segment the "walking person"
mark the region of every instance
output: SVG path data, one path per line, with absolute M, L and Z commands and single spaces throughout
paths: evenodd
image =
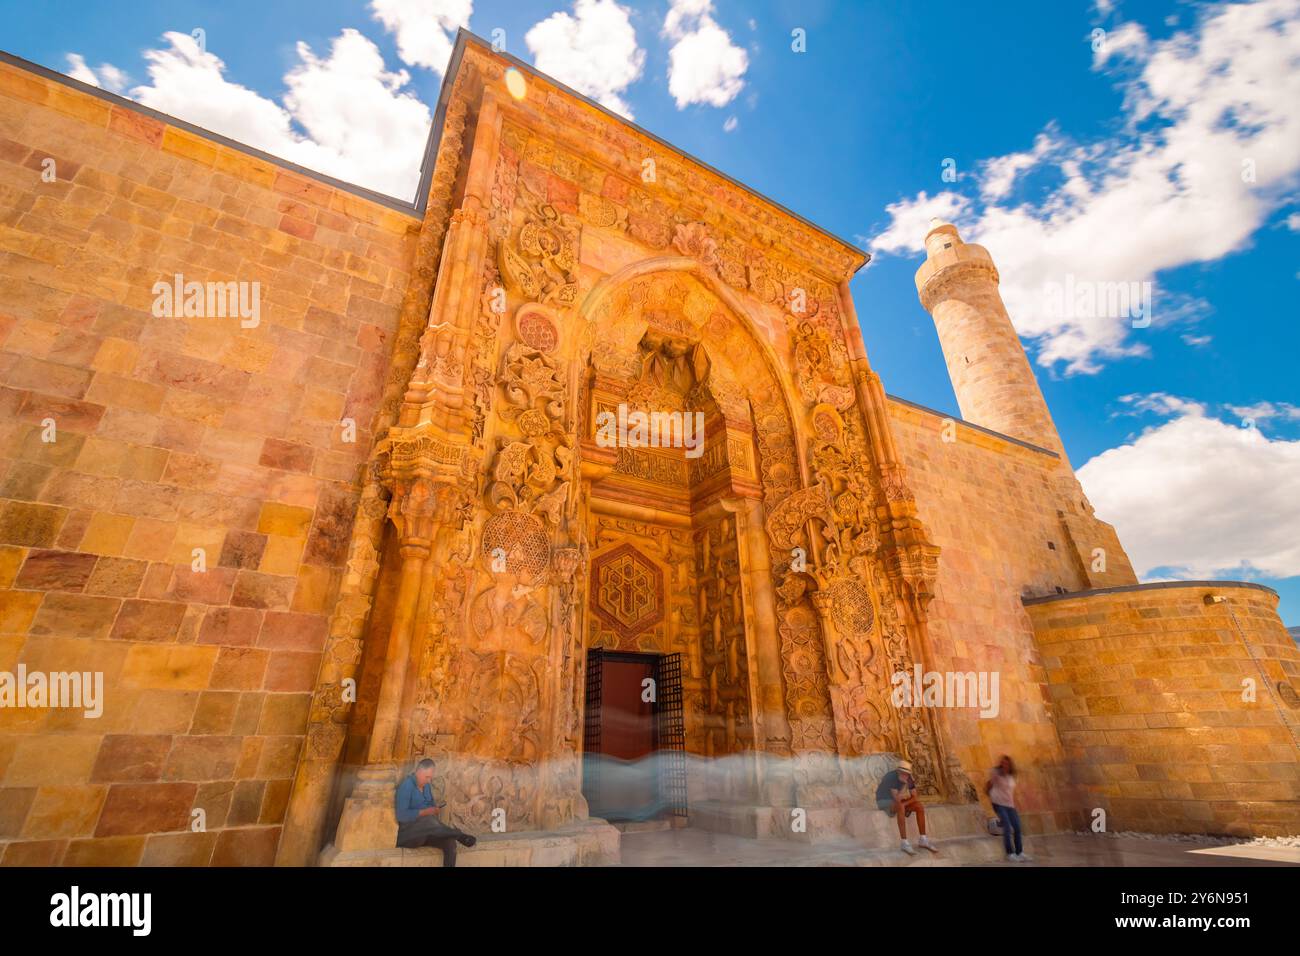
M 1022 830 L 1020 818 L 1015 807 L 1015 767 L 1010 755 L 1002 755 L 997 766 L 991 770 L 985 789 L 1000 823 L 1007 860 L 1018 862 L 1028 862 L 1032 859 L 1023 852 Z
M 431 788 L 435 765 L 433 759 L 425 758 L 420 761 L 415 771 L 404 779 L 395 791 L 395 814 L 399 825 L 396 846 L 406 848 L 414 848 L 424 846 L 438 847 L 443 851 L 443 867 L 455 867 L 457 842 L 469 848 L 475 845 L 476 838 L 435 818 L 444 805 L 436 803 Z

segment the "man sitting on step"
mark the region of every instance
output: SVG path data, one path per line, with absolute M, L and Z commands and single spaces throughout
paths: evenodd
M 431 788 L 435 765 L 433 759 L 425 758 L 419 762 L 414 772 L 405 778 L 397 788 L 395 796 L 395 814 L 399 825 L 396 846 L 404 848 L 427 846 L 438 847 L 443 851 L 443 867 L 455 867 L 457 842 L 467 847 L 475 846 L 476 838 L 438 820 L 436 816 L 445 805 L 436 803 Z
M 937 854 L 938 850 L 932 844 L 926 834 L 925 810 L 917 794 L 911 761 L 901 760 L 896 769 L 883 777 L 877 790 L 877 803 L 880 808 L 896 816 L 900 834 L 902 851 L 910 855 L 916 855 L 916 851 L 907 838 L 907 815 L 915 813 L 919 834 L 919 846 Z

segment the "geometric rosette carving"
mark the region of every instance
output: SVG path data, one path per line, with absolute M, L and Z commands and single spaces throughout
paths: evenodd
M 594 613 L 624 637 L 630 637 L 661 621 L 664 616 L 664 584 L 661 568 L 631 545 L 626 543 L 595 558 L 591 568 L 591 605 Z

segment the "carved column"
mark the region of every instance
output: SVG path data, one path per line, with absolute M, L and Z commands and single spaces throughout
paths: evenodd
M 837 749 L 842 759 L 856 754 L 849 728 L 850 721 L 844 696 L 846 675 L 837 653 L 837 645 L 840 638 L 832 614 L 834 599 L 831 593 L 825 590 L 818 589 L 811 592 L 810 598 L 816 611 L 824 644 L 827 676 L 835 729 Z
M 383 492 L 377 478 L 369 474 L 364 485 L 350 543 L 347 568 L 340 590 L 310 711 L 303 753 L 296 774 L 277 856 L 277 864 L 301 866 L 314 862 L 319 851 L 354 700 L 345 695 L 346 682 L 355 680 L 379 567 L 377 558 L 384 525 Z M 409 282 L 405 291 L 383 401 L 372 426 L 377 435 L 395 421 L 418 354 L 418 341 L 425 327 L 451 210 L 468 116 L 467 91 L 479 81 L 475 70 L 466 69 L 458 79 L 449 100 L 424 216 L 418 230 Z
M 389 636 L 378 702 L 367 754 L 367 762 L 371 765 L 390 763 L 396 754 L 397 738 L 406 672 L 410 659 L 414 624 L 422 605 L 421 596 L 425 590 L 424 570 L 431 550 L 430 531 L 427 526 L 413 532 L 413 521 L 403 519 L 401 529 L 399 587 L 393 621 Z M 428 516 L 420 516 L 419 524 L 427 525 Z M 404 504 L 395 497 L 394 507 Z
M 880 378 L 870 367 L 848 285 L 844 281 L 839 288 L 843 329 L 850 348 L 850 362 L 857 404 L 865 419 L 867 435 L 879 473 L 888 517 L 887 527 L 882 528 L 881 552 L 891 593 L 886 600 L 897 598 L 905 640 L 906 657 L 920 660 L 924 670 L 933 669 L 927 625 L 929 603 L 933 600 L 940 550 L 931 540 L 918 512 L 914 496 L 909 489 L 888 416 L 887 398 Z M 908 725 L 925 727 L 922 735 L 914 735 L 918 746 L 928 741 L 932 748 L 938 786 L 950 801 L 973 802 L 978 795 L 959 762 L 947 747 L 941 721 L 925 708 L 918 714 L 900 716 L 900 726 L 906 738 Z M 909 660 L 893 660 L 894 667 L 908 667 Z
M 409 710 L 412 697 L 411 674 L 422 650 L 423 636 L 427 633 L 432 579 L 430 557 L 442 540 L 459 532 L 466 496 L 464 474 L 467 469 L 464 446 L 459 449 L 423 435 L 386 445 L 379 461 L 380 478 L 392 489 L 388 516 L 400 536 L 398 593 L 389 633 L 374 720 L 364 767 L 358 774 L 358 784 L 344 806 L 335 841 L 338 850 L 390 848 L 395 842 L 397 826 L 392 811 L 393 794 L 409 748 Z
M 745 562 L 742 570 L 748 582 L 748 608 L 752 613 L 752 647 L 751 660 L 755 673 L 755 703 L 758 709 L 759 747 L 764 751 L 789 750 L 791 730 L 784 706 L 779 624 L 768 542 L 763 523 L 763 506 L 759 498 L 743 498 L 735 503 L 741 549 Z

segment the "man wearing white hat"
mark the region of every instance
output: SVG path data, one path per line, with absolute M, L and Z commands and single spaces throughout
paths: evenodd
M 924 807 L 917 794 L 911 761 L 905 759 L 900 761 L 896 769 L 883 778 L 877 792 L 878 804 L 890 807 L 897 820 L 900 834 L 902 851 L 910 855 L 915 855 L 916 851 L 907 838 L 907 815 L 915 813 L 920 835 L 917 845 L 934 853 L 939 853 L 927 837 Z M 889 803 L 885 803 L 884 792 L 889 793 Z

